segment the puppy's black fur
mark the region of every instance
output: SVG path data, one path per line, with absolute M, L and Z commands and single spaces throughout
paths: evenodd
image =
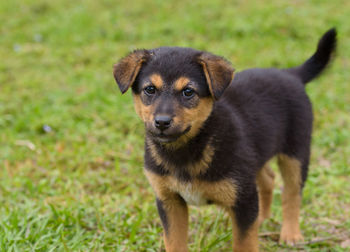
M 164 236 L 167 251 L 187 251 L 186 241 L 187 205 L 203 199 L 207 203 L 215 203 L 226 208 L 232 216 L 235 237 L 234 246 L 235 250 L 257 250 L 257 225 L 268 215 L 272 192 L 271 186 L 268 181 L 273 180 L 273 175 L 267 166 L 268 161 L 275 156 L 279 157 L 280 167 L 285 184 L 285 190 L 283 198 L 283 212 L 284 222 L 280 240 L 293 243 L 302 238 L 299 230 L 298 217 L 301 191 L 307 176 L 310 153 L 310 147 L 313 115 L 311 104 L 305 92 L 305 84 L 319 75 L 329 62 L 336 45 L 336 30 L 331 28 L 321 39 L 314 55 L 300 66 L 288 69 L 249 69 L 236 74 L 232 81 L 233 69 L 228 61 L 218 56 L 188 48 L 165 47 L 149 50 L 137 50 L 120 61 L 114 68 L 114 76 L 122 92 L 132 87 L 136 111 L 145 123 L 146 131 L 145 154 L 145 164 L 146 174 L 156 194 L 159 213 L 166 232 Z

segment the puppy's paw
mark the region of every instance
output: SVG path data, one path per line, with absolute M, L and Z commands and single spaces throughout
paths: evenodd
M 297 244 L 298 243 L 302 242 L 304 239 L 300 231 L 292 232 L 288 230 L 282 230 L 280 236 L 279 244 L 285 244 L 290 245 L 292 246 Z

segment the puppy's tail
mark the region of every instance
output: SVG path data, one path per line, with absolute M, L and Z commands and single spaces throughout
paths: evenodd
M 300 66 L 292 68 L 286 69 L 286 71 L 300 78 L 303 83 L 305 84 L 309 82 L 313 79 L 317 77 L 325 68 L 328 64 L 336 48 L 336 37 L 337 33 L 335 28 L 332 28 L 325 33 L 319 41 L 316 52 L 306 61 Z

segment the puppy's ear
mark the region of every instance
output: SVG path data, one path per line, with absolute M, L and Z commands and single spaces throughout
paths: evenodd
M 114 65 L 113 70 L 114 77 L 119 87 L 121 92 L 124 93 L 128 90 L 129 87 L 131 87 L 135 80 L 140 70 L 143 63 L 146 62 L 150 55 L 148 51 L 146 50 L 135 50 L 127 56 L 122 59 L 116 64 Z
M 197 58 L 198 62 L 202 65 L 203 69 L 209 88 L 211 94 L 215 100 L 218 100 L 224 91 L 231 82 L 234 76 L 234 69 L 228 61 L 221 57 L 206 52 L 202 52 Z

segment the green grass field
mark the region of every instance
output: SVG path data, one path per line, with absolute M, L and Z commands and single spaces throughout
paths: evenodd
M 251 67 L 287 67 L 299 64 L 313 53 L 319 37 L 333 25 L 338 29 L 339 46 L 335 61 L 322 77 L 307 86 L 307 91 L 312 100 L 315 115 L 312 154 L 309 177 L 304 190 L 301 224 L 306 243 L 294 248 L 278 245 L 277 241 L 281 223 L 280 177 L 274 193 L 273 216 L 260 227 L 260 247 L 262 251 L 287 251 L 291 250 L 320 251 L 350 251 L 350 180 L 349 176 L 350 148 L 350 25 L 350 1 L 343 0 L 325 1 L 320 0 L 306 1 L 241 1 L 208 0 L 194 1 L 111 1 L 71 1 L 17 0 L 0 2 L 0 251 L 160 251 L 164 247 L 161 236 L 162 230 L 156 211 L 153 193 L 143 174 L 143 126 L 134 111 L 130 94 L 121 96 L 112 76 L 112 64 L 135 48 L 150 48 L 166 45 L 186 46 L 210 51 L 231 60 L 238 71 Z M 190 209 L 190 251 L 231 251 L 231 229 L 229 219 L 224 212 L 214 206 Z

